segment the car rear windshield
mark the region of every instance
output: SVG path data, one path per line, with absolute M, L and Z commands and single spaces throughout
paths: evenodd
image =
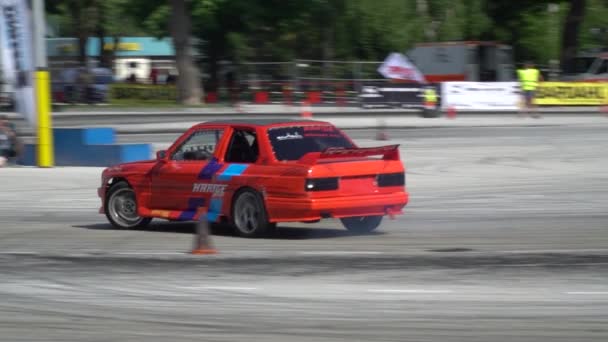
M 312 125 L 308 126 L 297 126 L 273 128 L 268 130 L 269 138 L 277 160 L 284 161 L 290 161 L 297 160 L 309 152 L 320 152 L 331 147 L 337 147 L 350 148 L 354 146 L 339 130 L 332 126 L 326 125 Z

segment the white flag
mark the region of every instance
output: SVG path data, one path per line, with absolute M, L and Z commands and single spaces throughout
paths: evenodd
M 423 83 L 427 83 L 422 73 L 401 53 L 391 53 L 385 60 L 383 64 L 378 68 L 378 72 L 386 78 L 401 80 L 412 81 Z

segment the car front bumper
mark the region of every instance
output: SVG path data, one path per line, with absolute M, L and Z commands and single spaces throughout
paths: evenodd
M 98 212 L 100 213 L 98 214 L 103 214 L 105 209 L 104 207 L 105 197 L 106 192 L 107 188 L 105 187 L 100 187 L 98 188 L 97 189 L 98 196 L 101 200 L 101 205 Z

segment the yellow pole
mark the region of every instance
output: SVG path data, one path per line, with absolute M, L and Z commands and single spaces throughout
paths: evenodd
M 37 163 L 38 167 L 54 167 L 54 162 L 53 138 L 52 129 L 51 107 L 50 96 L 50 81 L 49 72 L 46 70 L 40 69 L 35 72 L 35 87 L 36 99 L 37 121 Z

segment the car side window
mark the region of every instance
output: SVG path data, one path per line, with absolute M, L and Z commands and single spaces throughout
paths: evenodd
M 259 156 L 259 150 L 257 138 L 255 131 L 249 130 L 235 130 L 232 136 L 225 158 L 225 162 L 242 163 L 255 163 Z
M 185 161 L 193 161 L 210 160 L 213 156 L 217 145 L 223 134 L 223 129 L 208 129 L 206 130 L 200 130 L 193 133 L 175 150 L 171 157 L 172 160 Z

